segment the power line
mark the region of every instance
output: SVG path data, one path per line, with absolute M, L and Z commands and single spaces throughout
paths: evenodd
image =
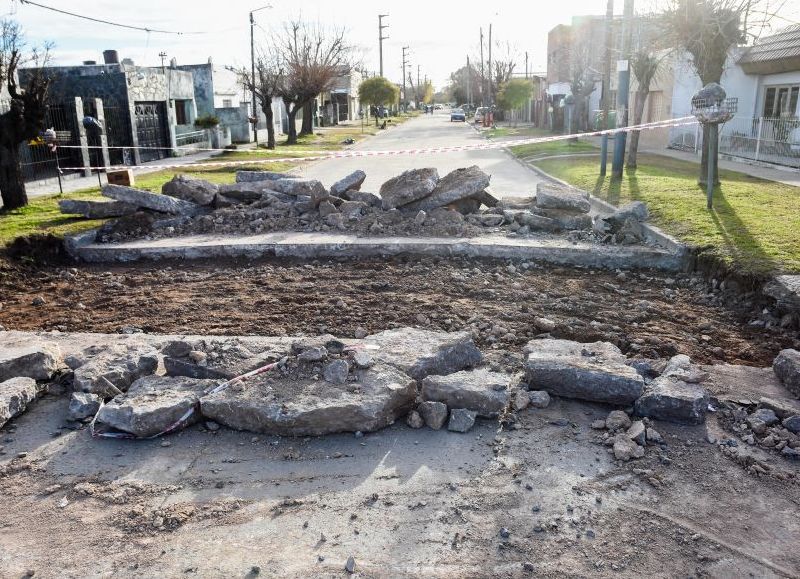
M 163 30 L 124 24 L 74 13 L 37 3 L 30 0 L 20 0 L 21 4 L 34 6 L 62 14 L 103 24 L 129 29 L 148 32 L 149 33 L 157 33 L 179 35 L 198 35 L 209 34 L 209 32 L 197 31 L 184 32 Z

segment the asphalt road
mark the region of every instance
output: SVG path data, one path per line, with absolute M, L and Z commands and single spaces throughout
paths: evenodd
M 361 190 L 377 193 L 382 183 L 408 169 L 430 167 L 435 167 L 441 176 L 457 168 L 477 165 L 491 175 L 490 192 L 499 197 L 514 197 L 535 195 L 536 185 L 541 179 L 536 173 L 522 165 L 505 150 L 495 149 L 428 154 L 332 159 L 314 163 L 302 169 L 303 176 L 318 179 L 328 186 L 355 170 L 360 169 L 367 173 L 367 178 Z M 391 128 L 354 146 L 352 150 L 399 150 L 476 144 L 486 142 L 468 123 L 450 122 L 449 111 L 438 111 L 433 115 L 425 115 L 408 121 L 402 125 Z

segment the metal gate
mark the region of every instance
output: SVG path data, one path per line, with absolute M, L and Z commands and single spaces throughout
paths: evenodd
M 135 116 L 140 156 L 142 162 L 157 160 L 168 156 L 166 130 L 166 117 L 165 102 L 135 102 Z
M 104 103 L 105 126 L 109 151 L 109 158 L 112 165 L 129 165 L 133 163 L 132 149 L 124 149 L 120 147 L 132 147 L 132 135 L 130 127 L 130 113 L 127 106 L 123 107 L 116 104 L 108 104 Z

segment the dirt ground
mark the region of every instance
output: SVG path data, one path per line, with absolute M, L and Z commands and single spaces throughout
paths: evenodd
M 762 315 L 763 305 L 746 296 L 722 300 L 722 294 L 709 294 L 705 283 L 696 278 L 652 273 L 622 273 L 564 268 L 514 266 L 513 274 L 504 262 L 400 260 L 366 260 L 353 262 L 275 263 L 174 263 L 168 266 L 149 264 L 108 268 L 94 266 L 35 268 L 0 262 L 0 324 L 7 329 L 101 332 L 142 331 L 149 333 L 239 335 L 316 335 L 324 332 L 351 338 L 359 327 L 371 332 L 409 325 L 442 330 L 472 330 L 479 347 L 516 352 L 530 339 L 548 329 L 536 320 L 543 317 L 555 323 L 554 337 L 583 341 L 608 340 L 630 355 L 664 357 L 686 352 L 696 363 L 739 363 L 769 367 L 780 348 L 800 346 L 796 331 L 752 327 L 748 323 Z
M 410 429 L 404 423 L 361 437 L 284 438 L 196 426 L 164 439 L 137 442 L 92 439 L 86 430 L 67 429 L 67 395 L 56 388 L 0 433 L 0 577 L 345 577 L 345 563 L 352 555 L 357 577 L 800 577 L 800 463 L 756 447 L 723 448 L 708 441 L 730 437 L 712 413 L 706 425 L 693 427 L 655 423 L 667 444 L 648 447 L 645 459 L 617 463 L 589 424 L 608 413 L 608 407 L 556 398 L 546 410 L 522 410 L 511 428 L 483 419 L 468 434 Z M 157 333 L 294 335 L 327 332 L 351 338 L 359 327 L 371 332 L 406 325 L 453 330 L 467 328 L 492 363 L 514 370 L 526 341 L 543 332 L 542 316 L 554 322 L 553 336 L 587 341 L 612 340 L 630 354 L 651 357 L 687 353 L 698 363 L 741 363 L 768 367 L 781 347 L 799 346 L 795 332 L 748 325 L 765 314 L 751 296 L 724 299 L 690 277 L 515 266 L 503 262 L 399 261 L 260 263 L 139 265 L 121 268 L 0 266 L 0 322 L 6 329 L 112 332 L 137 329 Z M 754 461 L 765 466 L 761 475 L 748 468 Z

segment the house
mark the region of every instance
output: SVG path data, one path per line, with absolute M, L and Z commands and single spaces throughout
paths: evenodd
M 348 66 L 343 66 L 335 80 L 333 87 L 328 91 L 321 94 L 317 100 L 320 122 L 323 126 L 336 125 L 344 121 L 352 121 L 358 119 L 361 112 L 361 105 L 358 95 L 358 89 L 365 78 L 362 72 Z
M 748 47 L 735 47 L 730 50 L 721 82 L 729 96 L 738 99 L 737 114 L 720 128 L 720 154 L 736 159 L 796 167 L 800 166 L 800 25 L 793 25 L 765 38 Z M 694 71 L 688 56 L 683 55 L 677 58 L 672 68 L 674 72 L 674 87 L 672 95 L 672 117 L 677 118 L 691 115 L 691 96 L 702 87 L 700 80 Z M 699 127 L 677 127 L 670 131 L 669 146 L 699 151 L 701 146 L 701 132 Z

